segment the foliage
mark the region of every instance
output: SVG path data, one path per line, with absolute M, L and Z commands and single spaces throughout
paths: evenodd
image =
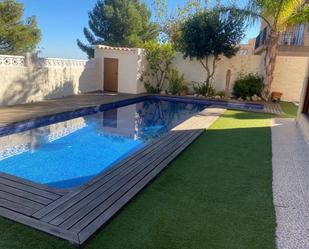
M 215 88 L 208 82 L 204 82 L 202 83 L 194 84 L 193 87 L 194 91 L 199 95 L 208 96 L 206 97 L 214 96 L 215 94 Z
M 200 62 L 207 72 L 205 83 L 209 84 L 214 76 L 216 65 L 219 60 L 221 55 L 230 58 L 235 55 L 238 50 L 238 45 L 242 38 L 244 33 L 244 20 L 243 16 L 238 15 L 236 11 L 230 11 L 222 14 L 218 9 L 214 8 L 214 9 L 197 14 L 187 20 L 184 24 L 181 31 L 181 36 L 180 47 L 185 57 L 195 58 L 200 61 Z M 209 60 L 212 59 L 211 65 L 209 65 Z
M 168 78 L 168 74 L 170 66 L 175 55 L 175 51 L 170 43 L 165 43 L 165 44 L 154 41 L 150 41 L 145 43 L 146 57 L 148 64 L 148 71 L 144 72 L 141 80 L 143 81 L 147 92 L 154 93 L 158 93 L 162 90 L 164 83 Z
M 158 29 L 157 25 L 150 21 L 151 17 L 151 13 L 147 8 L 146 4 L 142 3 L 138 0 L 98 0 L 93 10 L 89 12 L 89 23 L 90 31 L 88 28 L 84 28 L 84 34 L 89 44 L 89 45 L 82 43 L 78 38 L 77 43 L 81 50 L 87 53 L 89 58 L 94 57 L 94 50 L 92 46 L 98 44 L 104 44 L 114 46 L 139 47 L 143 46 L 144 42 L 156 39 L 158 34 Z
M 219 91 L 215 93 L 215 95 L 220 96 L 222 98 L 226 97 L 225 96 L 225 91 Z
M 184 74 L 182 74 L 180 75 L 177 69 L 171 69 L 169 73 L 168 79 L 169 83 L 169 91 L 173 94 L 180 94 L 182 90 L 187 90 L 185 84 Z
M 148 94 L 149 93 L 155 94 L 160 93 L 161 89 L 161 88 L 158 87 L 160 86 L 156 85 L 154 86 L 149 83 L 149 81 L 145 81 L 147 82 L 144 82 L 144 86 Z
M 254 95 L 261 96 L 261 94 L 263 87 L 263 77 L 259 75 L 250 73 L 251 74 L 241 74 L 235 82 L 234 84 L 233 91 L 234 96 L 238 98 L 240 97 L 244 99 L 248 97 L 252 97 Z
M 152 0 L 152 6 L 155 11 L 156 16 L 156 20 L 159 25 L 160 29 L 160 40 L 163 42 L 170 42 L 174 47 L 177 51 L 179 48 L 179 41 L 181 30 L 181 25 L 191 16 L 195 14 L 203 11 L 203 9 L 207 3 L 201 0 L 188 0 L 184 2 L 180 5 L 176 5 L 175 9 L 169 10 L 167 6 L 166 0 Z
M 309 23 L 309 4 L 304 4 L 304 0 L 249 0 L 247 6 L 244 8 L 235 8 L 239 15 L 246 16 L 250 20 L 254 22 L 262 19 L 268 28 L 268 30 L 265 41 L 264 74 L 265 76 L 264 81 L 263 98 L 268 99 L 270 94 L 271 86 L 273 79 L 273 74 L 275 69 L 280 37 L 280 32 L 285 31 L 292 26 L 304 23 Z M 221 7 L 222 12 L 230 11 L 231 7 Z
M 0 2 L 0 54 L 21 54 L 27 52 L 32 52 L 36 47 L 41 38 L 41 33 L 37 25 L 36 18 L 33 16 L 26 18 L 25 23 L 23 20 L 23 16 L 24 12 L 23 5 L 14 0 L 4 0 Z

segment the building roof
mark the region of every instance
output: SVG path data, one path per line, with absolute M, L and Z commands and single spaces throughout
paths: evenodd
M 133 52 L 137 49 L 133 48 L 123 47 L 114 47 L 103 45 L 96 45 L 95 48 L 103 49 L 108 50 L 124 51 L 128 51 Z

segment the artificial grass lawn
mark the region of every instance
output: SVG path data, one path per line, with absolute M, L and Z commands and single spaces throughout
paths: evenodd
M 294 103 L 290 102 L 280 101 L 280 104 L 282 111 L 285 113 L 281 115 L 283 118 L 295 118 L 297 117 L 298 105 L 297 107 Z
M 231 249 L 260 249 L 275 248 L 275 215 L 272 200 L 271 140 L 270 127 L 270 116 L 257 113 L 249 113 L 238 111 L 227 111 L 208 131 L 203 134 L 183 153 L 152 183 L 116 217 L 87 243 L 86 248 L 135 249 L 190 249 L 222 248 Z M 72 248 L 69 243 L 52 237 L 7 220 L 0 219 L 0 248 L 11 249 L 23 248 L 27 249 L 45 248 Z

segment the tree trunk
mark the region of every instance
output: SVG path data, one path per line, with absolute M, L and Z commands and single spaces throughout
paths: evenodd
M 280 34 L 279 32 L 274 30 L 270 30 L 266 42 L 266 52 L 264 60 L 264 88 L 262 94 L 262 96 L 264 100 L 268 100 L 270 95 L 272 80 L 273 82 L 273 75 L 275 68 L 277 55 L 278 51 Z
M 213 60 L 211 66 L 211 68 L 209 67 L 208 60 L 209 59 L 207 55 L 205 58 L 205 64 L 202 59 L 201 61 L 200 59 L 200 62 L 205 69 L 207 73 L 206 79 L 205 82 L 208 86 L 210 84 L 215 72 L 216 66 L 216 62 L 219 60 L 217 56 L 213 56 Z

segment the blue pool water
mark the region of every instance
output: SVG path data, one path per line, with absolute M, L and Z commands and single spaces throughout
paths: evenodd
M 166 132 L 197 112 L 201 111 L 206 105 L 197 103 L 193 104 L 159 100 L 152 99 L 133 104 L 64 121 L 0 137 L 0 171 L 9 174 L 57 188 L 69 188 L 78 186 L 92 178 L 126 156 L 145 146 L 148 142 Z

